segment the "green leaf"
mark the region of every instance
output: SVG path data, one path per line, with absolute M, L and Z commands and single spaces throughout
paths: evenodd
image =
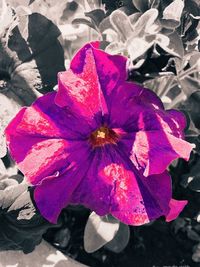
M 101 22 L 105 17 L 105 12 L 101 9 L 96 9 L 94 10 L 93 10 L 89 12 L 85 12 L 85 16 L 86 16 L 92 19 L 93 23 L 98 27 Z
M 144 12 L 148 9 L 148 0 L 132 0 L 133 5 L 139 10 L 139 11 Z
M 113 239 L 116 234 L 118 230 L 120 225 L 119 221 L 114 218 L 111 216 L 101 216 L 97 215 L 94 211 L 90 215 L 85 228 L 84 235 L 84 246 L 85 250 L 89 253 L 91 253 L 97 250 Z
M 110 21 L 112 25 L 112 27 L 116 30 L 123 41 L 125 41 L 129 39 L 132 35 L 134 32 L 133 33 L 133 28 L 130 21 L 129 17 L 123 12 L 119 10 L 115 10 L 110 16 Z
M 126 47 L 122 44 L 124 43 L 118 42 L 113 42 L 111 43 L 107 46 L 105 50 L 107 53 L 115 55 L 115 54 L 119 54 L 124 51 Z
M 185 77 L 185 78 L 180 80 L 180 83 L 182 91 L 188 96 L 186 97 L 189 97 L 194 93 L 200 90 L 200 81 L 196 80 L 195 81 L 192 77 L 188 76 L 189 77 Z
M 17 198 L 21 196 L 21 194 L 25 192 L 27 189 L 27 185 L 25 184 L 17 184 L 13 185 L 10 185 L 5 188 L 6 189 L 0 190 L 0 206 L 2 209 L 6 209 L 12 205 L 17 199 Z M 2 183 L 5 181 L 1 179 L 0 183 L 3 187 Z
M 174 0 L 171 4 L 166 7 L 163 12 L 163 19 L 168 20 L 180 21 L 182 13 L 184 6 L 184 1 L 182 0 Z
M 95 29 L 93 30 L 97 30 L 94 24 L 90 21 L 84 18 L 77 18 L 73 20 L 72 23 L 72 24 L 76 25 L 79 24 L 83 24 L 89 26 L 89 27 Z
M 11 8 L 8 4 L 7 6 L 6 0 L 2 0 L 0 6 L 0 36 L 4 34 L 7 29 L 7 37 L 5 38 L 8 38 L 12 30 L 16 25 L 17 27 L 18 22 L 17 17 L 15 15 L 14 16 Z
M 18 105 L 29 105 L 41 94 L 37 91 L 44 92 L 52 91 L 56 83 L 57 85 L 57 75 L 58 71 L 64 70 L 64 57 L 63 50 L 58 40 L 60 32 L 57 26 L 43 16 L 37 13 L 34 13 L 30 15 L 20 17 L 18 26 L 13 29 L 8 41 L 8 45 L 5 44 L 4 39 L 1 40 L 0 53 L 1 60 L 0 63 L 0 73 L 3 68 L 5 74 L 3 78 L 2 78 L 6 84 L 0 93 L 6 97 L 12 102 L 18 103 Z
M 195 231 L 189 226 L 186 230 L 187 230 L 187 234 L 188 238 L 194 241 L 200 241 L 200 237 L 198 233 Z
M 137 23 L 138 19 L 140 18 L 142 14 L 139 12 L 138 12 L 131 14 L 129 17 L 130 21 L 133 26 Z
M 159 26 L 155 24 L 155 22 L 158 16 L 158 11 L 159 10 L 151 8 L 153 9 L 150 9 L 140 16 L 137 21 L 133 26 L 133 31 L 134 29 L 133 35 L 135 36 L 146 37 L 146 33 L 152 33 L 152 32 L 151 28 L 153 27 L 156 31 L 156 33 L 159 29 Z
M 185 8 L 188 13 L 194 18 L 199 19 L 200 17 L 200 4 L 199 0 L 188 0 L 186 1 L 185 2 Z
M 136 37 L 134 37 L 128 40 L 127 45 L 127 49 L 130 56 L 131 61 L 133 61 L 135 60 L 146 53 L 149 48 L 153 46 L 155 37 L 153 35 L 152 38 L 144 39 Z
M 18 182 L 14 179 L 9 178 L 5 178 L 1 180 L 0 181 L 0 190 L 4 190 L 5 188 L 10 186 L 14 186 L 18 185 Z
M 4 177 L 5 172 L 6 174 L 6 169 L 4 164 L 2 160 L 0 158 L 0 180 L 3 175 Z
M 110 242 L 105 245 L 105 247 L 113 252 L 118 253 L 122 252 L 124 250 L 128 243 L 130 238 L 130 230 L 129 226 L 122 223 L 120 223 L 120 226 L 118 231 L 114 238 Z
M 164 19 L 160 19 L 160 23 L 163 28 L 162 33 L 164 33 L 168 35 L 169 35 L 171 32 L 172 34 L 175 29 L 176 28 L 180 25 L 180 21 L 169 19 L 168 20 Z
M 103 33 L 105 30 L 114 29 L 110 21 L 110 17 L 105 17 L 100 23 L 98 28 L 101 33 Z
M 5 128 L 18 111 L 19 109 L 19 105 L 18 105 L 11 99 L 8 98 L 4 95 L 0 93 L 0 158 L 4 157 L 6 155 L 7 151 L 6 144 L 6 140 L 4 134 L 4 132 Z
M 166 36 L 162 34 L 157 35 L 157 38 L 156 43 L 164 50 L 168 53 L 175 56 L 182 58 L 183 58 L 184 54 L 184 49 L 182 41 L 179 35 L 175 32 L 173 32 L 173 33 L 167 36 Z

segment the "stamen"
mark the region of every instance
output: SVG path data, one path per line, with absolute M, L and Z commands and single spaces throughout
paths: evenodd
M 92 144 L 93 148 L 103 146 L 107 144 L 115 144 L 117 143 L 119 139 L 119 135 L 113 130 L 107 127 L 103 126 L 93 132 L 91 134 L 89 138 L 90 143 Z

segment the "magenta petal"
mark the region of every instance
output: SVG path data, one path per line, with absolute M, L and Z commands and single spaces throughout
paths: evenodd
M 44 178 L 42 182 L 35 188 L 34 193 L 34 198 L 36 205 L 43 217 L 52 223 L 56 223 L 61 210 L 69 204 L 72 194 L 80 182 L 83 178 L 86 172 L 90 162 L 87 158 L 85 154 L 80 151 L 79 154 L 80 157 L 86 161 L 82 164 L 78 161 L 72 162 L 66 169 L 59 173 L 59 172 L 54 175 Z M 79 165 L 76 164 L 79 163 Z
M 169 202 L 171 198 L 171 182 L 170 177 L 166 172 L 160 175 L 156 175 L 146 178 L 140 173 L 134 169 L 133 165 L 127 165 L 126 160 L 110 147 L 109 153 L 106 148 L 102 151 L 100 150 L 96 151 L 92 162 L 87 174 L 73 193 L 71 200 L 71 203 L 76 204 L 82 204 L 91 209 L 101 216 L 110 213 L 124 223 L 134 225 L 140 225 L 148 222 L 163 215 L 166 215 L 169 211 Z
M 109 95 L 115 87 L 120 81 L 125 81 L 127 78 L 127 70 L 126 66 L 127 58 L 119 55 L 111 55 L 107 53 L 102 50 L 98 49 L 99 47 L 98 42 L 94 43 L 91 43 L 87 44 L 77 52 L 77 53 L 72 60 L 71 63 L 70 67 L 73 72 L 77 73 L 81 73 L 84 67 L 86 55 L 88 50 L 91 50 L 93 55 L 94 61 L 95 61 L 96 73 L 98 76 L 99 82 L 104 95 Z
M 155 93 L 151 91 L 136 84 L 128 82 L 124 82 L 119 84 L 109 97 L 109 110 L 110 126 L 114 128 L 118 128 L 120 127 L 130 132 L 139 130 L 144 128 L 150 130 L 154 127 L 160 128 L 160 124 L 155 122 L 157 119 L 155 113 L 160 110 L 162 112 L 164 111 L 162 103 Z M 151 125 L 149 118 L 149 113 L 153 120 L 153 123 L 151 119 Z
M 115 87 L 118 82 L 126 78 L 127 73 L 126 68 L 126 58 L 119 56 L 112 56 L 96 48 L 92 44 L 87 44 L 75 55 L 71 63 L 69 70 L 59 73 L 58 78 L 58 92 L 55 101 L 58 106 L 63 107 L 67 107 L 77 114 L 81 114 L 83 116 L 89 121 L 96 119 L 96 114 L 100 113 L 104 115 L 108 113 L 107 100 L 107 95 L 109 95 Z
M 54 93 L 52 94 L 48 94 L 38 99 L 31 107 L 22 109 L 11 122 L 8 126 L 5 131 L 9 148 L 13 158 L 18 164 L 19 168 L 23 173 L 30 184 L 37 185 L 45 176 L 50 176 L 68 166 L 74 158 L 71 157 L 72 152 L 75 154 L 79 154 L 79 150 L 83 148 L 87 150 L 88 145 L 87 142 L 68 140 L 60 137 L 76 138 L 78 135 L 80 140 L 84 131 L 79 132 L 79 128 L 82 122 L 80 121 L 77 126 L 74 126 L 73 132 L 70 132 L 68 113 L 56 106 L 53 101 L 54 97 Z M 87 124 L 85 128 L 89 130 Z M 65 127 L 62 126 L 66 123 Z M 75 122 L 74 120 L 71 125 Z
M 19 135 L 15 135 L 10 137 L 10 143 L 9 147 L 12 156 L 18 164 L 19 168 L 26 177 L 29 183 L 36 185 L 45 177 L 53 174 L 57 171 L 61 169 L 68 164 L 68 152 L 67 150 L 69 146 L 69 142 L 65 140 L 61 139 L 47 139 L 36 137 L 30 138 L 32 137 Z
M 183 210 L 186 205 L 187 205 L 188 201 L 184 200 L 179 200 L 171 199 L 170 203 L 169 204 L 170 210 L 169 212 L 166 216 L 166 221 L 169 222 L 177 218 L 182 210 Z
M 6 129 L 7 140 L 9 141 L 12 136 L 17 135 L 27 136 L 47 138 L 65 138 L 74 140 L 86 138 L 91 131 L 96 128 L 96 124 L 88 124 L 81 116 L 77 116 L 68 110 L 67 109 L 58 107 L 54 102 L 56 92 L 52 92 L 54 93 L 49 93 L 37 99 L 30 107 L 22 109 L 11 122 Z
M 141 225 L 149 222 L 161 216 L 166 215 L 169 211 L 169 203 L 171 196 L 171 181 L 170 177 L 167 172 L 159 175 L 154 175 L 147 178 L 143 177 L 141 174 L 139 175 L 128 172 L 124 168 L 123 173 L 126 178 L 126 182 L 125 184 L 128 188 L 124 187 L 124 180 L 120 180 L 115 193 L 113 200 L 116 205 L 117 206 L 113 205 L 111 212 L 112 215 L 120 220 L 126 224 L 135 225 Z
M 142 168 L 144 171 L 144 176 L 149 176 L 149 175 L 162 173 L 173 160 L 180 157 L 188 161 L 192 148 L 193 150 L 193 145 L 179 138 L 177 138 L 170 134 L 168 134 L 163 131 L 140 131 L 135 134 L 135 138 L 132 149 L 131 156 L 130 158 L 137 168 Z

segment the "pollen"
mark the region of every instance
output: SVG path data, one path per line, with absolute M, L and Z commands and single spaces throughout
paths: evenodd
M 91 133 L 89 137 L 89 141 L 91 144 L 93 148 L 99 147 L 103 146 L 107 144 L 115 144 L 117 143 L 119 139 L 119 135 L 113 130 L 105 126 L 103 126 L 99 128 Z
M 98 131 L 97 134 L 97 138 L 105 138 L 106 136 L 105 132 L 101 131 Z

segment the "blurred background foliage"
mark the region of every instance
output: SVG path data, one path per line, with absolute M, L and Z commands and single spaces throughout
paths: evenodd
M 0 6 L 0 161 L 0 249 L 21 249 L 26 253 L 31 252 L 43 237 L 52 244 L 63 252 L 91 266 L 121 266 L 125 264 L 129 266 L 147 266 L 180 265 L 199 266 L 200 260 L 200 106 L 200 0 L 194 0 L 63 0 L 59 1 L 47 0 L 1 0 Z M 74 54 L 83 44 L 93 40 L 100 40 L 102 49 L 111 54 L 121 54 L 129 57 L 129 80 L 133 81 L 153 90 L 162 100 L 167 109 L 175 108 L 184 112 L 188 121 L 185 135 L 187 140 L 196 144 L 189 162 L 182 160 L 175 161 L 169 168 L 173 181 L 173 195 L 179 199 L 188 199 L 189 203 L 179 218 L 170 223 L 166 223 L 162 218 L 149 225 L 138 227 L 128 227 L 119 223 L 111 217 L 102 218 L 95 215 L 83 207 L 67 207 L 61 214 L 58 225 L 51 225 L 42 218 L 34 205 L 32 197 L 32 190 L 24 184 L 23 177 L 7 153 L 3 132 L 6 126 L 22 105 L 29 105 L 39 96 L 55 89 L 57 81 L 57 73 L 68 67 L 70 61 Z M 105 234 L 105 228 L 109 231 L 110 236 Z

